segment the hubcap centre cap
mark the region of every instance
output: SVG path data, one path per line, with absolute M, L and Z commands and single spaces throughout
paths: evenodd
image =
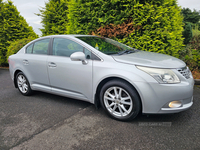
M 116 99 L 115 102 L 116 104 L 120 104 L 120 100 L 118 99 Z

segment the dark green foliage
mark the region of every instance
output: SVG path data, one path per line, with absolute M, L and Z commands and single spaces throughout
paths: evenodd
M 193 50 L 192 45 L 187 45 L 185 49 L 181 51 L 180 56 L 181 54 L 181 58 L 185 63 L 186 61 L 187 67 L 188 65 L 191 71 L 197 70 L 200 70 L 200 50 L 198 49 L 194 49 Z
M 68 23 L 67 32 L 70 34 L 96 34 L 100 35 L 98 31 L 101 28 L 108 30 L 108 36 L 109 34 L 109 30 L 114 28 L 117 26 L 121 26 L 129 20 L 131 20 L 133 31 L 126 36 L 122 36 L 118 35 L 117 37 L 111 36 L 110 37 L 130 46 L 133 47 L 144 50 L 162 53 L 172 55 L 178 57 L 179 51 L 182 48 L 183 44 L 182 32 L 183 30 L 182 18 L 180 14 L 180 9 L 177 5 L 177 0 L 154 0 L 156 1 L 144 0 L 141 1 L 137 0 L 73 0 L 69 0 L 68 7 Z M 109 28 L 107 29 L 107 25 Z
M 190 44 L 192 48 L 198 50 L 200 53 L 200 32 L 198 35 L 194 35 L 191 40 L 189 44 Z
M 185 23 L 183 34 L 184 40 L 184 44 L 186 44 L 187 45 L 190 41 L 191 40 L 193 35 L 192 34 L 192 27 L 190 23 Z
M 187 45 L 184 50 L 181 51 L 180 54 L 181 57 L 180 58 L 184 61 L 185 61 L 192 71 L 196 70 L 200 70 L 200 32 L 197 34 L 193 35 L 192 39 L 191 40 Z
M 181 11 L 181 13 L 183 16 L 184 17 L 183 22 L 186 23 L 190 23 L 193 29 L 197 26 L 198 26 L 199 31 L 200 29 L 200 10 L 199 12 L 194 9 L 192 12 L 189 8 L 183 8 Z
M 11 1 L 6 2 L 2 2 L 2 0 L 0 2 L 0 65 L 2 66 L 7 65 L 6 55 L 7 49 L 9 46 L 11 41 L 14 41 L 20 39 L 31 37 L 37 37 L 37 36 L 33 30 L 27 23 L 25 19 L 21 16 L 20 15 L 17 9 L 13 4 Z
M 37 14 L 37 15 L 42 17 L 42 20 L 43 26 L 45 28 L 41 29 L 41 31 L 43 36 L 47 35 L 60 34 L 66 34 L 67 30 L 67 9 L 68 9 L 66 0 L 48 0 L 50 1 L 45 4 L 45 8 L 44 8 L 40 10 L 41 14 Z
M 184 44 L 186 44 L 186 46 L 180 53 L 180 58 L 187 63 L 187 64 L 191 70 L 195 72 L 196 71 L 200 70 L 200 31 L 198 30 L 200 18 L 200 13 L 196 11 L 197 10 L 192 11 L 188 8 L 183 8 L 181 12 L 182 16 L 183 14 L 184 19 L 183 21 L 185 25 L 184 28 L 183 37 L 185 38 L 184 40 Z
M 8 46 L 6 56 L 7 58 L 7 60 L 9 56 L 15 54 L 23 47 L 30 42 L 36 38 L 31 37 L 33 38 L 30 37 L 30 38 L 21 39 L 16 41 L 11 42 L 9 48 Z
M 194 9 L 193 13 L 189 8 L 183 8 L 181 11 L 181 13 L 184 17 L 183 21 L 185 22 L 189 22 L 195 24 L 199 22 L 200 20 L 200 13 L 198 12 Z

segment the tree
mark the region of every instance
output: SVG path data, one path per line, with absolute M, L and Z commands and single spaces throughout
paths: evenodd
M 68 9 L 66 0 L 48 0 L 50 1 L 45 4 L 45 8 L 41 9 L 40 11 L 41 13 L 37 15 L 42 17 L 43 29 L 41 29 L 42 34 L 43 36 L 47 35 L 58 34 L 66 34 L 67 30 L 67 11 Z
M 185 23 L 183 34 L 184 40 L 184 44 L 187 45 L 189 43 L 193 36 L 192 31 L 192 27 L 190 23 L 188 22 L 189 23 Z
M 192 38 L 192 28 L 195 29 L 193 28 L 199 27 L 200 30 L 200 12 L 197 12 L 194 8 L 194 11 L 192 11 L 188 8 L 183 8 L 181 11 L 181 16 L 182 14 L 184 18 L 183 21 L 184 25 L 185 23 L 184 28 L 183 34 L 184 40 L 184 44 L 187 45 L 190 41 Z
M 13 4 L 12 2 L 8 0 L 7 2 L 2 2 L 2 0 L 0 2 L 1 9 L 0 10 L 0 65 L 3 66 L 7 64 L 6 57 L 7 48 L 9 47 L 11 41 L 14 41 L 20 39 L 31 37 L 37 37 L 37 36 L 33 30 L 32 27 L 29 26 L 26 21 L 19 13 L 17 9 Z
M 200 19 L 200 12 L 198 12 L 194 9 L 193 13 L 189 8 L 183 8 L 181 11 L 181 13 L 183 16 L 184 17 L 183 22 L 189 22 L 195 24 L 199 23 Z
M 113 38 L 123 43 L 136 48 L 144 50 L 162 53 L 172 55 L 178 57 L 178 51 L 182 48 L 183 44 L 182 32 L 183 30 L 182 16 L 180 14 L 181 9 L 177 4 L 177 0 L 114 0 L 69 0 L 68 7 L 68 25 L 67 32 L 71 34 L 93 34 L 102 35 Z M 124 30 L 121 32 L 118 30 Z

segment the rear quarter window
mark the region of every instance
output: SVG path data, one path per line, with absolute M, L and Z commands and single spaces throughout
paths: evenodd
M 30 54 L 31 53 L 32 53 L 33 44 L 29 45 L 26 49 L 26 53 Z

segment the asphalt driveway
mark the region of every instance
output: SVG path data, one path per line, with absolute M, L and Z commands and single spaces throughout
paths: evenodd
M 9 149 L 18 150 L 24 149 L 43 150 L 53 149 L 54 150 L 81 149 L 85 150 L 92 149 L 126 150 L 137 150 L 141 149 L 150 150 L 180 150 L 200 150 L 200 86 L 195 86 L 194 95 L 194 104 L 191 109 L 177 114 L 167 115 L 141 115 L 131 122 L 121 122 L 111 119 L 104 113 L 102 109 L 96 110 L 94 106 L 88 103 L 54 95 L 38 92 L 29 97 L 22 96 L 17 89 L 15 89 L 9 75 L 9 71 L 7 70 L 0 69 L 0 150 L 5 150 Z

